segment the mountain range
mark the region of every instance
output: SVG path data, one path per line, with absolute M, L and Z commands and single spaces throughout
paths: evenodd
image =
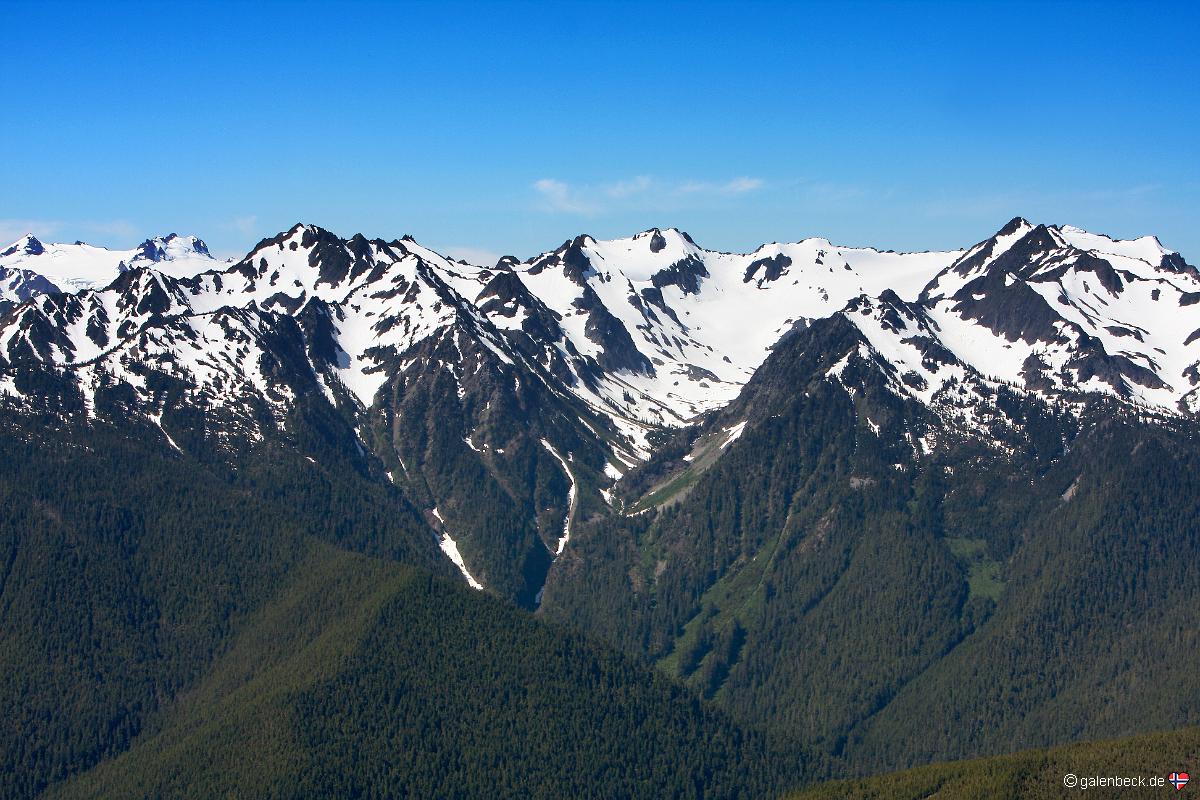
M 177 277 L 189 276 L 222 265 L 209 254 L 206 243 L 194 236 L 181 237 L 173 233 L 147 240 L 132 250 L 111 250 L 78 241 L 72 244 L 51 243 L 47 246 L 30 233 L 0 251 L 0 279 L 4 282 L 0 302 L 21 302 L 36 294 L 104 287 L 123 272 L 141 267 L 152 267 L 157 271 Z
M 627 446 L 626 455 L 645 458 L 647 430 L 683 424 L 729 403 L 780 340 L 813 320 L 841 313 L 862 331 L 872 351 L 912 382 L 927 383 L 922 399 L 931 403 L 950 377 L 960 381 L 966 371 L 1036 392 L 1104 391 L 1151 406 L 1187 412 L 1193 409 L 1200 310 L 1191 315 L 1200 281 L 1195 269 L 1151 236 L 1123 242 L 1068 226 L 1035 226 L 1017 217 L 989 239 L 962 251 L 899 253 L 836 246 L 823 239 L 762 246 L 751 254 L 731 254 L 702 249 L 683 231 L 653 229 L 626 239 L 598 241 L 586 234 L 522 263 L 508 256 L 492 266 L 475 266 L 439 255 L 411 240 L 343 240 L 315 226 L 300 226 L 258 245 L 237 264 L 216 263 L 201 239 L 172 235 L 146 241 L 133 251 L 111 251 L 81 243 L 45 245 L 28 235 L 0 252 L 9 302 L 69 289 L 87 308 L 81 316 L 53 320 L 62 328 L 84 325 L 59 354 L 42 358 L 65 366 L 124 349 L 112 326 L 144 321 L 99 308 L 150 290 L 133 284 L 161 280 L 152 314 L 192 319 L 226 308 L 299 318 L 328 305 L 335 314 L 336 380 L 365 409 L 389 377 L 383 351 L 397 355 L 471 317 L 476 338 L 488 341 L 502 359 L 514 348 L 555 376 L 555 389 L 567 391 L 610 420 Z M 46 317 L 64 313 L 41 302 L 24 313 Z M 939 378 L 928 365 L 941 362 L 948 368 Z
M 661 740 L 711 766 L 711 782 L 681 779 L 699 768 L 690 760 L 627 763 L 645 782 L 613 791 L 728 796 L 932 762 L 1195 724 L 1199 544 L 1200 272 L 1152 236 L 1129 241 L 1017 218 L 963 250 L 898 253 L 807 239 L 739 254 L 706 250 L 681 230 L 656 228 L 615 241 L 581 235 L 537 256 L 478 266 L 444 256 L 406 237 L 384 241 L 297 224 L 232 262 L 216 261 L 197 237 L 162 236 L 127 252 L 23 239 L 0 251 L 0 413 L 6 432 L 0 661 L 10 668 L 0 701 L 25 727 L 0 742 L 8 795 L 110 793 L 179 772 L 174 747 L 201 754 L 195 783 L 159 789 L 168 794 L 226 793 L 238 749 L 204 724 L 275 725 L 294 750 L 256 754 L 282 776 L 296 763 L 316 792 L 348 791 L 337 776 L 370 771 L 410 790 L 425 773 L 367 749 L 357 763 L 339 762 L 304 730 L 353 731 L 350 748 L 380 729 L 409 750 L 411 726 L 445 724 L 432 703 L 373 705 L 383 667 L 430 693 L 437 677 L 403 655 L 434 640 L 436 670 L 458 672 L 460 657 L 498 666 L 460 677 L 508 694 L 556 664 L 563 689 L 628 723 L 632 707 L 598 697 L 613 688 L 655 712 Z M 587 788 L 544 766 L 544 741 L 510 758 L 512 787 L 533 779 L 573 795 Z M 431 751 L 458 765 L 459 786 L 483 789 L 481 756 L 465 728 Z M 620 741 L 617 723 L 571 745 L 582 764 Z M 286 654 L 269 647 L 289 613 L 307 621 Z M 56 691 L 79 697 L 87 712 L 68 722 L 54 714 Z M 319 676 L 274 695 L 269 669 Z M 511 675 L 478 641 L 503 641 L 504 662 L 537 661 Z M 558 660 L 566 647 L 588 653 L 598 667 Z M 421 632 L 403 640 L 377 620 Z M 688 737 L 700 729 L 715 743 L 709 752 Z

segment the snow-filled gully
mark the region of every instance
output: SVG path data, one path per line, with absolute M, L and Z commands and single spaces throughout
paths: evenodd
M 544 437 L 540 442 L 546 449 L 560 464 L 570 483 L 568 498 L 568 508 L 563 527 L 563 534 L 558 541 L 554 556 L 555 560 L 562 554 L 569 540 L 571 528 L 576 511 L 578 499 L 577 484 L 569 465 L 568 459 L 564 458 Z M 535 597 L 535 604 L 540 607 L 545 589 L 545 583 Z
M 438 508 L 434 507 L 431 512 L 443 527 L 441 536 L 438 540 L 439 547 L 460 571 L 469 585 L 476 590 L 483 590 L 484 586 L 470 574 L 454 540 L 445 529 L 445 524 Z
M 570 468 L 569 459 L 562 456 L 547 439 L 540 439 L 541 444 L 558 461 L 567 477 L 570 484 L 568 495 L 568 510 L 563 524 L 562 535 L 558 540 L 554 554 L 555 560 L 562 554 L 570 538 L 571 529 L 577 509 L 578 501 L 577 483 Z M 438 508 L 431 509 L 431 513 L 442 525 L 441 534 L 438 538 L 439 547 L 459 570 L 469 585 L 474 589 L 481 590 L 485 587 L 471 575 L 453 538 L 445 528 L 445 523 Z M 545 587 L 544 584 L 536 595 L 535 604 L 540 605 Z
M 561 465 L 570 483 L 569 494 L 568 512 L 564 522 L 563 533 L 558 542 L 555 556 L 561 555 L 570 537 L 570 531 L 577 504 L 577 485 L 568 463 L 546 439 L 541 439 L 541 443 Z

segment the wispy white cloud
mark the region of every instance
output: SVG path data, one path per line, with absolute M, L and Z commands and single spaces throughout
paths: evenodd
M 722 183 L 718 183 L 699 181 L 690 181 L 679 186 L 678 192 L 688 194 L 731 195 L 739 195 L 755 191 L 763 187 L 765 183 L 762 179 L 742 176 Z
M 117 238 L 123 240 L 121 243 L 139 238 L 143 235 L 139 227 L 131 221 L 121 219 L 113 220 L 97 220 L 81 222 L 76 226 L 88 233 L 101 236 L 107 239 Z M 109 241 L 104 241 L 99 243 L 105 246 L 120 244 Z
M 94 243 L 108 247 L 129 245 L 141 236 L 140 227 L 127 220 L 89 220 L 68 222 L 59 220 L 7 218 L 0 220 L 0 243 L 7 244 L 29 233 L 44 241 L 74 240 L 79 237 L 84 237 L 89 240 L 96 239 Z
M 597 209 L 594 204 L 584 201 L 578 192 L 574 190 L 565 182 L 549 178 L 544 178 L 536 181 L 533 186 L 539 195 L 543 209 L 553 212 L 560 212 L 582 214 L 594 213 Z
M 500 254 L 487 249 L 468 246 L 447 246 L 440 251 L 454 259 L 465 261 L 476 266 L 493 266 L 502 256 Z
M 248 237 L 254 234 L 257 229 L 257 216 L 252 214 L 250 215 L 240 216 L 233 219 L 227 224 L 229 228 L 236 231 L 242 235 Z
M 604 192 L 609 198 L 619 199 L 636 195 L 646 192 L 654 187 L 654 180 L 649 176 L 641 175 L 628 180 L 619 181 L 604 187 Z
M 645 175 L 600 184 L 576 186 L 555 178 L 543 178 L 532 184 L 542 209 L 550 212 L 592 215 L 622 207 L 634 207 L 645 210 L 671 209 L 712 199 L 742 196 L 762 189 L 767 184 L 760 178 L 741 176 L 724 181 L 704 181 L 700 180 L 668 181 Z
M 52 239 L 63 227 L 63 222 L 51 220 L 0 218 L 0 247 L 5 246 L 30 233 L 39 238 Z

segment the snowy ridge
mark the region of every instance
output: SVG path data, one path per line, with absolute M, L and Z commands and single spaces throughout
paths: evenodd
M 650 432 L 690 422 L 733 403 L 753 376 L 791 391 L 762 367 L 774 351 L 784 359 L 800 351 L 820 366 L 815 378 L 837 383 L 853 397 L 869 383 L 934 411 L 904 437 L 913 450 L 928 452 L 963 434 L 1008 446 L 996 431 L 1021 435 L 1021 420 L 1007 419 L 996 401 L 999 390 L 1051 398 L 1060 408 L 1081 410 L 1098 393 L 1142 412 L 1191 416 L 1200 411 L 1200 273 L 1151 236 L 1124 242 L 1074 228 L 1034 225 L 1018 217 L 991 237 L 965 250 L 908 254 L 836 246 L 823 239 L 767 244 L 746 255 L 705 250 L 681 231 L 655 229 L 611 242 L 581 236 L 523 263 L 508 257 L 489 267 L 454 261 L 412 240 L 344 239 L 313 225 L 299 225 L 262 242 L 236 264 L 207 263 L 194 274 L 196 242 L 163 240 L 136 266 L 124 262 L 109 282 L 61 292 L 44 275 L 19 266 L 3 267 L 0 283 L 15 299 L 0 302 L 0 407 L 74 417 L 81 425 L 141 419 L 173 454 L 198 446 L 231 456 L 262 441 L 286 442 L 290 424 L 307 413 L 334 415 L 353 432 L 354 446 L 398 465 L 392 481 L 424 494 L 437 545 L 473 588 L 482 589 L 437 508 L 463 509 L 475 487 L 429 480 L 433 471 L 466 458 L 503 493 L 517 461 L 563 470 L 569 484 L 562 530 L 531 528 L 527 547 L 548 568 L 567 551 L 583 491 L 595 491 L 612 508 L 613 489 L 593 487 L 596 475 L 614 481 L 651 453 Z M 537 606 L 545 588 L 508 575 L 487 538 L 457 527 L 490 590 L 512 592 Z M 714 457 L 735 449 L 760 419 L 751 402 L 714 416 Z M 33 263 L 51 250 L 29 237 L 3 258 Z M 557 464 L 526 460 L 544 447 Z M 881 422 L 866 418 L 865 426 L 882 436 Z M 838 343 L 826 359 L 823 342 Z
M 189 277 L 222 264 L 211 256 L 205 243 L 196 236 L 179 236 L 173 233 L 163 237 L 155 237 L 130 250 L 111 250 L 81 242 L 72 244 L 43 243 L 30 233 L 0 251 L 0 277 L 5 271 L 20 270 L 41 276 L 55 288 L 38 291 L 75 291 L 106 286 L 125 271 L 150 266 L 171 277 Z
M 854 299 L 841 313 L 862 332 L 866 345 L 857 355 L 885 366 L 896 392 L 948 412 L 959 425 L 982 427 L 972 411 L 989 392 L 980 387 L 1006 385 L 1017 390 L 1062 399 L 1098 392 L 1169 413 L 1195 414 L 1200 405 L 1200 274 L 1151 236 L 1123 242 L 1068 227 L 1034 226 L 1018 218 L 990 239 L 975 246 L 933 279 L 914 304 L 892 294 Z M 846 364 L 840 364 L 829 374 L 838 378 Z
M 784 336 L 840 312 L 860 329 L 872 357 L 895 375 L 896 391 L 930 404 L 972 374 L 1036 392 L 1101 392 L 1183 414 L 1200 408 L 1200 275 L 1152 236 L 1124 242 L 1071 227 L 1035 225 L 1017 217 L 989 239 L 965 250 L 906 254 L 837 246 L 823 239 L 767 244 L 745 255 L 705 250 L 681 230 L 659 228 L 607 242 L 583 235 L 523 263 L 509 257 L 488 268 L 449 259 L 412 240 L 342 239 L 316 226 L 300 225 L 261 243 L 236 265 L 214 263 L 199 240 L 173 236 L 149 241 L 132 254 L 84 245 L 45 245 L 28 236 L 1 252 L 5 273 L 79 256 L 71 287 L 99 276 L 99 262 L 118 276 L 102 288 L 26 296 L 0 320 L 0 376 L 9 364 L 34 362 L 74 372 L 86 393 L 116 382 L 138 387 L 148 367 L 188 383 L 193 398 L 237 408 L 250 393 L 282 414 L 294 389 L 274 375 L 279 341 L 300 338 L 305 362 L 298 366 L 332 402 L 370 409 L 384 385 L 421 365 L 420 346 L 437 342 L 460 354 L 474 344 L 561 396 L 572 396 L 610 420 L 621 440 L 612 444 L 629 461 L 649 455 L 648 430 L 685 423 L 729 403 Z M 441 364 L 465 393 L 464 365 L 452 357 Z
M 591 406 L 608 414 L 644 456 L 646 428 L 682 424 L 733 399 L 780 338 L 795 327 L 832 314 L 854 296 L 896 286 L 913 298 L 930 278 L 961 255 L 961 251 L 902 254 L 836 246 L 823 239 L 766 245 L 749 254 L 733 254 L 701 249 L 685 232 L 653 229 L 628 238 L 603 242 L 584 235 L 525 263 L 509 265 L 523 292 L 510 292 L 506 304 L 483 307 L 500 326 L 540 334 L 545 364 L 557 364 L 572 391 Z
M 407 368 L 401 356 L 421 341 L 437 337 L 462 337 L 465 325 L 503 360 L 512 363 L 506 344 L 486 320 L 445 282 L 437 267 L 451 263 L 431 264 L 399 242 L 368 242 L 360 237 L 345 242 L 313 226 L 297 226 L 290 231 L 262 244 L 240 263 L 179 279 L 145 266 L 126 270 L 106 288 L 36 296 L 0 320 L 0 359 L 14 364 L 33 361 L 73 369 L 89 377 L 104 373 L 136 386 L 127 362 L 151 363 L 161 372 L 184 379 L 204 401 L 237 408 L 242 402 L 244 386 L 253 386 L 261 398 L 278 407 L 283 389 L 262 374 L 263 366 L 278 360 L 271 347 L 255 334 L 264 328 L 307 339 L 308 360 L 301 371 L 318 379 L 330 400 L 344 395 L 366 409 L 383 382 Z

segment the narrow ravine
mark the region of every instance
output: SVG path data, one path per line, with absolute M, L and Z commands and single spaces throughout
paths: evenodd
M 570 537 L 570 531 L 577 505 L 577 485 L 568 462 L 544 437 L 540 442 L 560 463 L 570 483 L 568 511 L 564 522 L 563 533 L 558 542 L 555 556 L 561 555 Z
M 577 484 L 568 462 L 544 437 L 540 442 L 554 458 L 558 460 L 570 483 L 568 498 L 568 508 L 563 527 L 563 534 L 558 541 L 554 556 L 554 561 L 562 554 L 570 538 L 571 528 L 576 511 L 578 499 Z M 545 589 L 545 582 L 535 596 L 535 606 L 541 605 Z M 549 570 L 545 579 L 548 580 Z

